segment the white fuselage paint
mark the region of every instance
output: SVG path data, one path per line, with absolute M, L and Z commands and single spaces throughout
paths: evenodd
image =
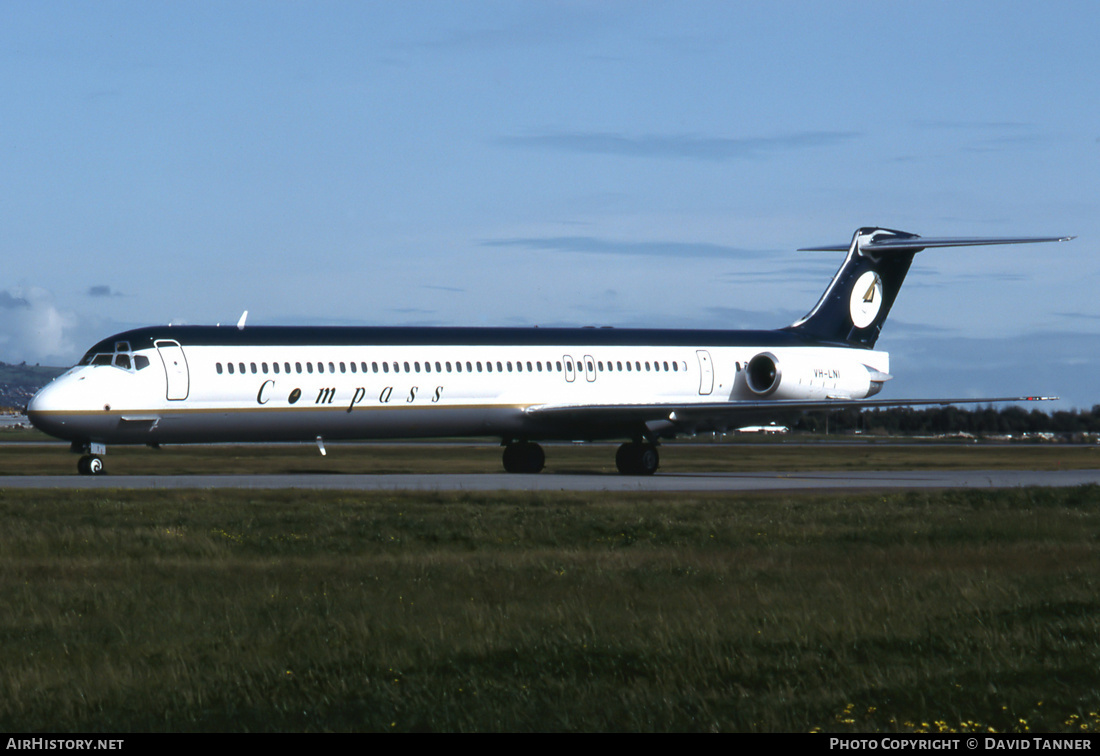
M 886 352 L 826 346 L 772 347 L 751 346 L 471 345 L 195 345 L 158 340 L 157 346 L 74 367 L 38 393 L 27 408 L 37 426 L 54 435 L 80 443 L 184 443 L 191 442 L 383 438 L 449 436 L 496 436 L 504 438 L 609 438 L 621 436 L 622 428 L 541 422 L 527 411 L 536 407 L 650 404 L 708 404 L 761 399 L 747 384 L 745 370 L 750 359 L 764 351 L 774 356 L 781 368 L 781 383 L 767 399 L 863 399 L 882 386 L 869 381 L 872 371 L 889 372 Z

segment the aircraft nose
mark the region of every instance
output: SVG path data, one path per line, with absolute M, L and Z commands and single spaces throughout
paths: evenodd
M 60 436 L 65 425 L 64 411 L 66 407 L 64 401 L 64 391 L 59 380 L 55 380 L 38 391 L 29 401 L 26 407 L 26 413 L 29 421 L 36 428 L 50 435 Z

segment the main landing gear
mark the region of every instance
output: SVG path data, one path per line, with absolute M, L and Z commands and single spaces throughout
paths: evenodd
M 653 475 L 659 467 L 659 456 L 656 445 L 652 443 L 635 441 L 621 445 L 616 454 L 616 467 L 621 474 L 628 475 Z
M 659 456 L 656 444 L 642 441 L 634 441 L 620 446 L 616 455 L 616 467 L 622 475 L 653 475 L 659 467 Z M 523 473 L 530 474 L 539 473 L 545 467 L 545 453 L 538 444 L 526 441 L 508 441 L 504 443 L 503 462 L 504 469 L 509 473 Z
M 539 473 L 545 467 L 545 455 L 541 447 L 535 443 L 523 441 L 518 442 L 514 441 L 506 444 L 503 455 L 503 464 L 507 473 Z

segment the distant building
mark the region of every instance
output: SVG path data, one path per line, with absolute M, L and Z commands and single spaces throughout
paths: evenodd
M 763 425 L 747 426 L 736 429 L 737 433 L 762 433 L 767 435 L 778 434 L 785 434 L 789 432 L 788 426 L 783 426 L 772 423 L 768 425 Z

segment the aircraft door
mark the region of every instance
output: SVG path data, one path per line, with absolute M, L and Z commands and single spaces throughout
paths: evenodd
M 154 344 L 163 363 L 167 379 L 166 398 L 170 400 L 186 400 L 189 394 L 189 372 L 185 356 L 182 347 L 176 340 L 157 340 Z
M 585 355 L 584 358 L 585 377 L 588 382 L 594 382 L 596 379 L 596 367 L 594 359 L 591 355 Z
M 565 377 L 566 381 L 571 383 L 574 382 L 576 375 L 573 360 L 570 355 L 566 355 L 563 357 L 565 369 Z
M 709 395 L 713 392 L 714 378 L 714 374 L 711 356 L 707 350 L 696 350 L 700 368 L 700 380 L 699 395 Z

